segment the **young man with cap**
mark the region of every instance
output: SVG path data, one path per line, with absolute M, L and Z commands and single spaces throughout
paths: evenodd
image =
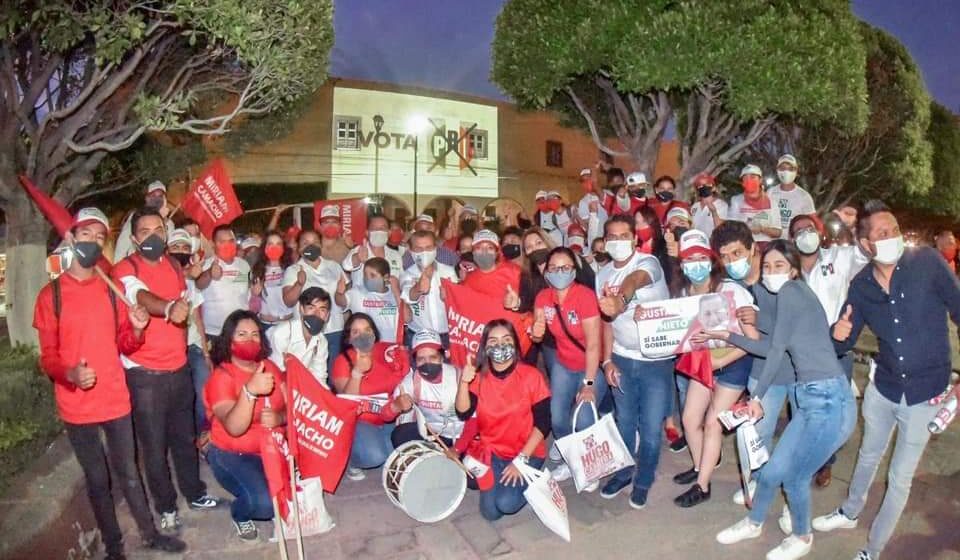
M 411 236 L 408 240 L 408 251 L 403 252 L 402 262 L 404 270 L 407 270 L 414 265 L 414 256 L 411 254 L 413 234 L 419 231 L 428 231 L 434 234 L 436 239 L 436 227 L 434 218 L 427 214 L 419 214 L 413 222 L 413 231 Z M 436 260 L 445 265 L 452 267 L 456 267 L 459 261 L 457 252 L 441 244 L 436 247 Z
M 168 462 L 168 453 L 177 472 L 178 488 L 192 509 L 209 509 L 218 506 L 218 500 L 206 494 L 206 485 L 200 480 L 197 450 L 195 446 L 194 389 L 187 362 L 187 336 L 185 330 L 190 308 L 183 268 L 166 254 L 166 232 L 164 220 L 156 209 L 144 208 L 134 213 L 131 222 L 133 232 L 131 240 L 138 252 L 115 264 L 111 272 L 112 276 L 123 284 L 128 300 L 144 306 L 152 317 L 147 326 L 143 345 L 133 352 L 124 352 L 121 356 L 131 394 L 135 431 L 155 509 L 160 515 L 160 529 L 169 532 L 179 532 L 180 521 L 177 511 L 177 492 L 172 483 Z
M 593 180 L 591 168 L 585 168 L 580 171 L 579 183 L 584 193 L 578 204 L 577 211 L 578 220 L 588 232 L 588 242 L 602 236 L 602 228 L 608 217 L 605 207 L 605 194 Z
M 356 286 L 363 286 L 363 267 L 366 261 L 373 257 L 379 257 L 384 259 L 389 263 L 391 277 L 399 278 L 402 268 L 402 258 L 400 252 L 387 246 L 389 235 L 389 223 L 384 215 L 373 215 L 368 218 L 367 238 L 364 243 L 353 248 L 342 261 L 343 269 L 349 274 L 351 283 Z
M 166 197 L 167 188 L 162 182 L 154 180 L 147 187 L 144 202 L 145 207 L 156 209 L 165 220 L 167 231 L 171 231 L 175 228 L 173 223 L 170 219 L 170 214 L 172 210 L 168 204 Z M 117 262 L 135 252 L 136 248 L 129 240 L 132 234 L 131 223 L 134 212 L 131 211 L 124 220 L 114 246 L 114 257 L 113 262 Z
M 262 238 L 259 234 L 251 233 L 243 238 L 239 245 L 240 251 L 240 255 L 248 264 L 251 268 L 262 258 L 261 251 Z
M 556 245 L 561 246 L 565 245 L 566 232 L 572 221 L 569 208 L 564 207 L 560 194 L 556 191 L 539 191 L 536 195 L 537 211 L 534 217 L 534 224 L 539 226 L 550 235 Z
M 414 232 L 409 241 L 412 264 L 401 275 L 400 297 L 409 307 L 411 312 L 408 319 L 404 345 L 409 347 L 417 333 L 428 331 L 439 334 L 445 348 L 449 347 L 448 327 L 445 303 L 442 296 L 441 281 L 447 279 L 455 283 L 459 281 L 457 273 L 454 268 L 439 261 L 436 236 L 430 230 L 419 230 Z
M 795 184 L 798 168 L 797 158 L 790 154 L 784 154 L 778 160 L 776 170 L 780 183 L 770 188 L 767 193 L 771 198 L 777 200 L 780 220 L 781 238 L 789 238 L 789 224 L 794 217 L 801 215 L 807 215 L 816 213 L 813 199 L 807 191 Z
M 781 237 L 781 224 L 779 212 L 779 203 L 776 198 L 770 196 L 764 192 L 762 172 L 758 166 L 749 163 L 741 170 L 740 175 L 743 193 L 732 197 L 728 213 L 729 219 L 743 222 L 747 224 L 753 234 L 755 242 L 760 244 L 757 251 L 762 253 L 763 248 L 773 239 Z
M 329 205 L 322 208 L 320 219 L 321 255 L 323 258 L 332 260 L 336 262 L 341 262 L 346 258 L 350 251 L 352 246 L 352 241 L 347 239 L 343 235 L 342 222 L 338 205 Z
M 206 259 L 203 264 L 204 271 L 195 281 L 197 287 L 202 293 L 204 300 L 202 312 L 207 338 L 213 341 L 220 336 L 225 318 L 234 311 L 239 309 L 248 310 L 251 296 L 250 281 L 250 265 L 242 258 L 238 257 L 238 248 L 235 234 L 229 225 L 220 225 L 215 228 L 213 234 L 214 254 Z
M 145 328 L 151 319 L 146 309 L 138 305 L 129 309 L 93 270 L 109 234 L 109 221 L 97 208 L 83 208 L 78 213 L 66 238 L 71 256 L 68 270 L 41 290 L 36 301 L 33 324 L 39 335 L 41 369 L 54 381 L 54 397 L 72 447 L 85 476 L 87 491 L 108 560 L 124 559 L 122 532 L 118 524 L 110 479 L 120 487 L 146 547 L 167 552 L 182 552 L 186 545 L 177 538 L 160 535 L 154 524 L 137 468 L 131 414 L 130 397 L 119 356 L 121 352 L 132 353 L 143 345 Z M 102 442 L 101 431 L 106 440 L 106 450 Z
M 706 173 L 700 173 L 694 179 L 693 183 L 698 199 L 691 207 L 692 224 L 693 228 L 703 232 L 709 238 L 715 227 L 719 226 L 728 217 L 729 205 L 718 196 L 715 177 Z
M 473 257 L 476 268 L 468 273 L 464 281 L 464 285 L 476 291 L 492 297 L 497 301 L 503 301 L 509 285 L 516 293 L 520 291 L 520 282 L 521 268 L 508 260 L 500 258 L 500 240 L 496 233 L 489 230 L 479 230 L 474 236 L 472 244 Z
M 627 176 L 625 183 L 621 181 L 613 192 L 614 193 L 608 205 L 607 210 L 609 215 L 621 215 L 634 216 L 638 210 L 646 204 L 645 192 L 649 184 L 644 174 L 639 172 L 634 172 Z
M 324 387 L 328 387 L 328 350 L 327 341 L 323 334 L 325 324 L 329 321 L 332 302 L 329 294 L 322 288 L 316 286 L 303 289 L 298 299 L 297 315 L 278 323 L 267 332 L 272 353 L 270 359 L 281 371 L 285 371 L 284 354 L 290 354 L 297 358 Z

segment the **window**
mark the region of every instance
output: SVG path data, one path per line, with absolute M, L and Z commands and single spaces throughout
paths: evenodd
M 561 142 L 549 140 L 546 143 L 546 165 L 550 167 L 563 167 L 563 147 Z
M 339 116 L 335 116 L 335 149 L 340 150 L 359 150 L 360 146 L 359 140 L 360 132 L 360 117 Z
M 469 134 L 469 147 L 473 154 L 473 158 L 480 159 L 488 159 L 488 131 L 475 129 Z

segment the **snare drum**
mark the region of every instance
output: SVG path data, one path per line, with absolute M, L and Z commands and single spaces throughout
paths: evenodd
M 433 443 L 422 441 L 410 441 L 395 449 L 384 464 L 382 479 L 383 487 L 390 501 L 414 519 L 426 523 L 436 522 L 444 519 L 455 511 L 464 497 L 466 489 L 466 474 Z

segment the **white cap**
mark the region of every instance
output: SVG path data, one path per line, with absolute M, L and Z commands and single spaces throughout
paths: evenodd
M 193 238 L 189 232 L 182 228 L 176 228 L 168 235 L 167 244 L 169 246 L 179 243 L 187 243 L 192 249 L 193 245 Z
M 535 198 L 535 200 L 539 200 L 547 198 L 548 194 L 548 192 L 544 190 L 540 190 L 536 193 Z
M 763 176 L 762 170 L 756 165 L 752 164 L 748 164 L 741 170 L 740 175 L 741 178 L 746 175 L 751 175 Z
M 94 222 L 102 224 L 108 231 L 110 230 L 109 221 L 105 214 L 97 208 L 93 207 L 87 207 L 79 210 L 74 219 L 72 225 L 74 227 Z
M 321 220 L 329 217 L 340 219 L 339 206 L 335 204 L 324 206 L 321 210 Z
M 461 215 L 464 214 L 472 214 L 477 215 L 478 213 L 475 207 L 471 205 L 468 204 L 463 206 L 461 211 Z
M 783 163 L 788 163 L 795 167 L 798 167 L 797 159 L 791 154 L 784 154 L 779 158 L 777 162 L 777 166 Z
M 442 352 L 442 342 L 439 334 L 431 330 L 422 330 L 414 335 L 411 344 L 412 350 L 415 354 L 418 349 L 422 347 L 435 349 Z
M 700 230 L 692 229 L 685 232 L 681 237 L 679 241 L 679 257 L 683 259 L 693 254 L 701 254 L 712 255 L 712 252 L 707 235 Z
M 554 190 L 552 190 L 547 192 L 547 198 L 562 198 L 559 192 Z
M 425 222 L 433 224 L 435 221 L 433 217 L 428 214 L 419 214 L 414 221 L 414 223 L 419 222 Z
M 675 206 L 668 211 L 665 218 L 665 222 L 669 222 L 671 218 L 677 217 L 682 218 L 688 222 L 688 223 L 692 222 L 691 214 L 685 207 Z
M 158 180 L 154 180 L 147 186 L 146 191 L 148 194 L 153 192 L 159 190 L 165 193 L 167 192 L 167 188 L 164 183 Z
M 251 248 L 259 247 L 261 241 L 255 237 L 247 237 L 242 240 L 240 246 L 241 250 L 245 250 Z
M 626 185 L 631 186 L 645 184 L 650 184 L 646 177 L 644 173 L 640 172 L 631 172 L 626 178 Z
M 580 177 L 588 176 L 592 175 L 592 170 L 589 168 L 583 168 L 579 173 Z
M 500 248 L 500 240 L 496 233 L 487 229 L 481 229 L 474 234 L 472 242 L 472 246 L 476 246 L 480 243 L 485 242 L 493 243 L 496 247 Z

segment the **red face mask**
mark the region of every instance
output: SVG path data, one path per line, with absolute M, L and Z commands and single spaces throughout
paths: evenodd
M 265 255 L 268 259 L 272 261 L 276 261 L 280 260 L 283 255 L 284 251 L 284 247 L 280 245 L 270 245 L 265 247 L 264 251 Z
M 741 183 L 745 193 L 749 195 L 756 195 L 760 190 L 761 186 L 761 182 L 759 177 L 754 176 L 750 175 L 742 178 Z
M 249 340 L 247 341 L 233 341 L 231 344 L 231 354 L 236 358 L 247 361 L 254 361 L 259 357 L 261 350 L 261 342 L 253 340 Z
M 642 244 L 646 242 L 651 240 L 654 232 L 652 226 L 646 226 L 637 230 L 637 234 L 638 244 Z
M 334 239 L 340 236 L 341 229 L 340 225 L 334 224 L 330 224 L 322 226 L 321 231 L 322 236 L 329 239 Z
M 958 250 L 955 246 L 951 248 L 947 248 L 940 251 L 943 256 L 947 261 L 952 263 L 956 258 Z
M 536 202 L 536 206 L 539 212 L 544 212 L 548 211 L 548 204 L 546 200 L 537 200 Z
M 403 230 L 399 229 L 391 229 L 388 238 L 388 244 L 396 246 L 400 245 L 402 243 L 404 234 Z
M 216 256 L 220 259 L 226 261 L 231 261 L 237 256 L 237 245 L 235 241 L 217 243 L 215 248 Z
M 585 178 L 580 181 L 582 189 L 586 193 L 590 193 L 594 192 L 594 184 L 592 178 Z
M 560 209 L 561 205 L 561 201 L 558 199 L 552 199 L 547 201 L 547 210 L 555 212 Z

